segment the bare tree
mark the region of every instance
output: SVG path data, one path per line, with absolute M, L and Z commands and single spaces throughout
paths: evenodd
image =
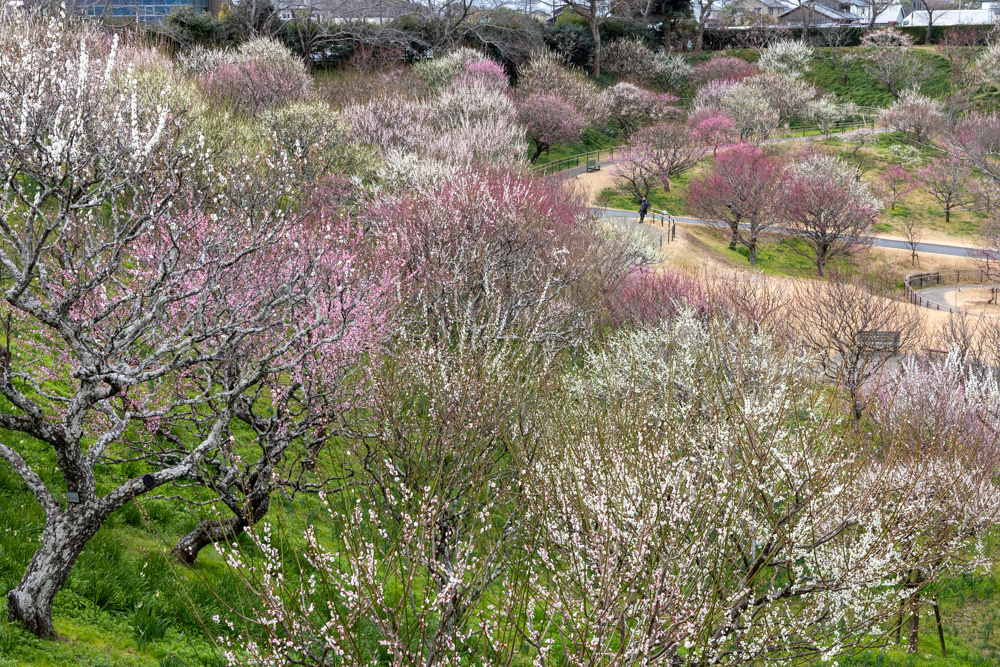
M 923 0 L 923 5 L 927 15 L 927 21 L 924 44 L 929 46 L 932 42 L 932 30 L 935 13 L 953 9 L 957 6 L 955 0 Z
M 913 216 L 906 216 L 903 223 L 902 234 L 905 242 L 911 253 L 911 265 L 915 264 L 917 260 L 917 249 L 923 237 L 923 225 Z
M 701 51 L 703 48 L 706 25 L 712 13 L 714 4 L 713 0 L 694 0 L 692 6 L 695 10 L 698 25 L 694 47 L 694 51 Z
M 833 72 L 840 72 L 843 84 L 848 85 L 850 70 L 854 63 L 858 61 L 858 56 L 852 48 L 852 29 L 847 27 L 835 27 L 818 31 L 814 41 L 818 48 L 814 50 L 814 55 Z
M 796 313 L 801 319 L 798 330 L 805 344 L 814 351 L 819 365 L 826 378 L 835 382 L 847 392 L 854 418 L 860 419 L 866 406 L 866 397 L 871 395 L 869 384 L 878 381 L 878 376 L 890 358 L 918 347 L 922 334 L 920 310 L 898 299 L 887 282 L 834 276 L 828 281 L 805 281 L 798 286 Z M 863 335 L 875 332 L 899 332 L 898 348 L 875 344 Z

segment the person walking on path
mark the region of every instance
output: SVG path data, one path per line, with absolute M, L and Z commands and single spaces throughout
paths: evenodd
M 645 216 L 647 213 L 649 208 L 649 204 L 648 197 L 644 196 L 640 205 L 639 210 L 639 224 L 643 224 Z

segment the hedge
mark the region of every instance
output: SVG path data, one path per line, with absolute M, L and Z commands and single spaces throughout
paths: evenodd
M 703 42 L 705 50 L 723 50 L 729 48 L 739 48 L 746 34 L 746 30 L 727 28 L 729 29 L 706 29 Z M 809 36 L 814 39 L 825 31 L 834 30 L 847 30 L 848 39 L 843 46 L 858 46 L 864 34 L 867 30 L 867 26 L 850 26 L 846 27 L 810 27 Z M 961 26 L 931 26 L 931 43 L 935 44 L 940 42 L 948 32 L 957 29 L 967 31 L 971 29 L 980 33 L 981 40 L 985 42 L 987 33 L 992 29 L 993 25 L 978 25 L 972 26 L 965 25 Z M 916 44 L 925 44 L 926 26 L 895 26 L 896 29 L 913 37 Z M 790 34 L 792 39 L 800 39 L 804 30 L 800 26 L 775 32 L 775 39 L 785 39 Z

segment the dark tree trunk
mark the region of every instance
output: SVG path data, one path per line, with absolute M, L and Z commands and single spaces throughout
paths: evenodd
M 223 499 L 233 512 L 235 516 L 218 520 L 206 520 L 198 523 L 194 529 L 180 540 L 171 553 L 182 563 L 191 564 L 196 560 L 201 550 L 208 545 L 220 542 L 230 542 L 234 540 L 248 528 L 263 518 L 268 513 L 271 488 L 268 475 L 255 478 L 252 483 L 259 484 L 252 489 L 248 511 L 231 498 Z
M 236 539 L 248 527 L 248 523 L 240 517 L 234 516 L 224 520 L 206 520 L 198 523 L 194 529 L 180 540 L 178 544 L 171 552 L 179 561 L 189 565 L 194 562 L 202 549 L 208 545 L 223 541 L 230 542 Z
M 919 627 L 920 597 L 920 585 L 922 581 L 921 571 L 917 571 L 914 578 L 915 591 L 911 599 L 911 612 L 907 652 L 914 655 L 918 649 Z
M 748 256 L 749 262 L 752 266 L 756 266 L 756 243 L 752 241 L 748 244 Z
M 942 657 L 947 658 L 947 652 L 939 604 L 937 597 L 934 597 L 932 601 L 934 608 L 936 622 L 940 644 L 941 645 Z
M 7 596 L 8 621 L 21 623 L 28 631 L 40 638 L 55 638 L 55 633 L 52 621 L 52 604 L 56 595 L 66 582 L 74 565 L 87 543 L 99 529 L 105 517 L 94 510 L 78 506 L 71 506 L 65 513 L 47 521 L 42 536 L 42 546 L 35 552 L 20 582 Z
M 535 152 L 530 161 L 530 165 L 534 165 L 541 153 L 548 150 L 548 145 L 544 143 L 536 141 L 536 148 Z

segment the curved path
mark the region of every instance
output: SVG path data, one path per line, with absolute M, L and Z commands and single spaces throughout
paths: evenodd
M 977 248 L 927 243 L 919 243 L 916 249 L 918 253 L 935 254 L 958 257 L 968 257 L 977 252 Z M 598 211 L 605 217 L 613 217 L 634 221 L 638 221 L 638 212 L 594 207 Z M 880 237 L 875 237 L 874 245 L 878 247 L 901 250 L 910 250 L 904 241 Z M 675 221 L 680 223 L 719 227 L 702 219 L 674 216 Z
M 939 310 L 954 313 L 968 313 L 950 304 L 948 298 L 951 293 L 963 290 L 982 289 L 988 289 L 994 286 L 993 284 L 963 284 L 961 285 L 953 285 L 929 287 L 917 290 L 917 293 L 925 300 L 929 302 L 928 307 L 932 304 Z M 970 313 L 977 315 L 980 313 Z

